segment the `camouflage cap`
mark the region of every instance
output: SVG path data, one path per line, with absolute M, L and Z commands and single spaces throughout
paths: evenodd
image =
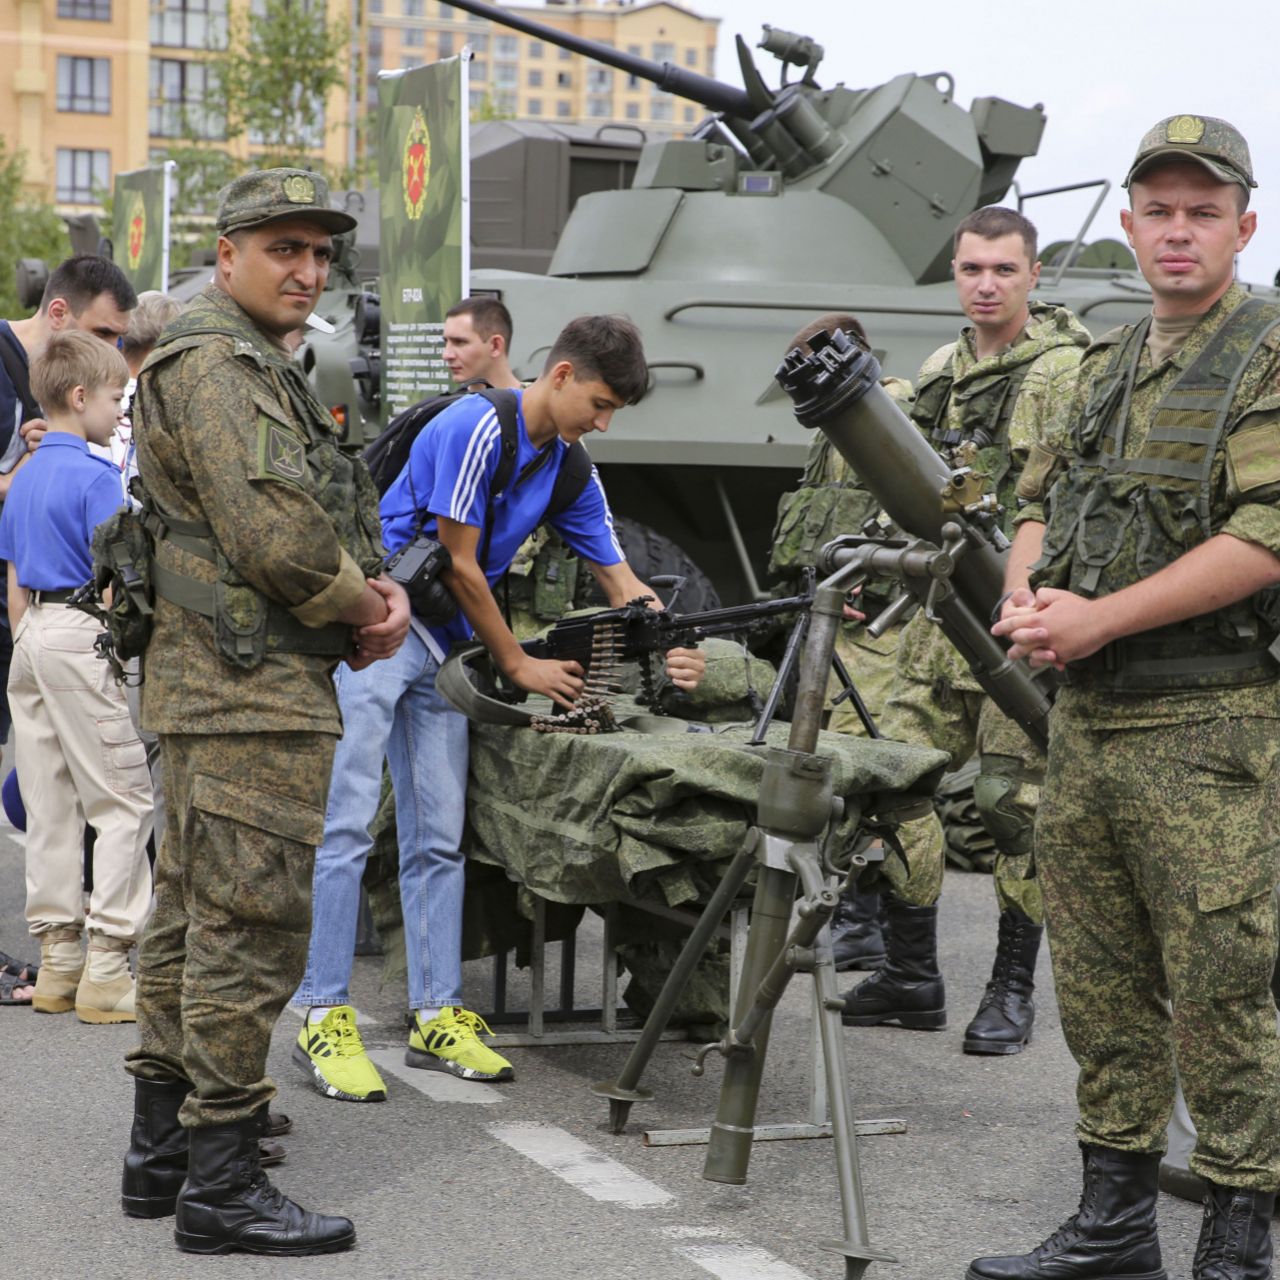
M 335 233 L 350 231 L 357 225 L 356 219 L 347 213 L 330 207 L 328 184 L 321 175 L 304 169 L 275 168 L 248 172 L 235 179 L 219 191 L 216 230 L 220 234 L 256 226 L 278 219 L 291 218 L 306 218 Z
M 1252 175 L 1250 154 L 1246 140 L 1234 126 L 1222 119 L 1182 114 L 1162 120 L 1144 135 L 1132 165 L 1122 185 L 1126 188 L 1144 171 L 1157 162 L 1175 158 L 1194 160 L 1205 168 L 1220 182 L 1238 184 L 1247 189 L 1258 186 Z

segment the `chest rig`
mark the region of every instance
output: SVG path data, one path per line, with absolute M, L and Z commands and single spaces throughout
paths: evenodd
M 1061 587 L 1091 599 L 1106 596 L 1154 574 L 1218 532 L 1230 512 L 1213 499 L 1215 469 L 1231 419 L 1232 402 L 1248 366 L 1280 319 L 1280 307 L 1250 297 L 1229 315 L 1151 413 L 1146 437 L 1130 457 L 1124 455 L 1140 361 L 1150 327 L 1150 316 L 1127 333 L 1116 345 L 1103 376 L 1095 382 L 1074 433 L 1074 462 L 1049 493 L 1042 557 L 1032 568 L 1032 584 Z M 1274 591 L 1267 591 L 1217 611 L 1118 641 L 1067 669 L 1067 679 L 1129 692 L 1236 686 L 1275 679 L 1280 655 Z
M 1015 506 L 1009 424 L 1023 382 L 1033 362 L 1029 360 L 1015 366 L 965 381 L 961 388 L 956 386 L 954 350 L 940 371 L 920 385 L 909 414 L 944 458 L 950 458 L 956 447 L 970 442 L 978 447 L 975 469 L 989 477 L 991 489 L 1004 509 L 1005 534 L 1009 534 Z
M 142 517 L 156 553 L 152 570 L 155 594 L 211 620 L 220 656 L 241 669 L 257 668 L 269 651 L 338 658 L 351 650 L 351 627 L 341 622 L 311 628 L 245 580 L 226 557 L 208 522 L 179 519 L 164 512 L 150 495 Z M 271 437 L 284 472 L 296 472 L 296 480 L 327 514 L 341 545 L 370 577 L 381 571 L 382 553 L 376 489 L 358 455 L 340 446 L 337 424 L 315 398 L 300 368 L 292 363 L 268 359 L 235 328 L 198 324 L 180 329 L 163 343 L 153 363 L 179 355 L 215 336 L 232 339 L 235 357 L 268 376 L 282 422 L 289 419 L 287 428 Z M 217 577 L 212 583 L 180 572 L 169 547 L 177 547 L 214 565 Z

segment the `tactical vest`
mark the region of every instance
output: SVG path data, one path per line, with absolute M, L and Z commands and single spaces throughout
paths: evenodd
M 959 445 L 972 442 L 979 446 L 975 468 L 990 478 L 991 489 L 1005 511 L 1005 533 L 1010 533 L 1015 506 L 1014 489 L 1017 477 L 1011 474 L 1012 460 L 1008 426 L 1023 382 L 1034 360 L 975 379 L 958 392 L 955 388 L 954 350 L 942 368 L 919 386 L 909 414 L 926 435 L 937 452 L 947 460 Z M 959 428 L 952 427 L 948 409 L 953 400 L 959 412 Z
M 289 610 L 244 580 L 227 558 L 207 522 L 178 519 L 161 510 L 150 498 L 144 518 L 155 545 L 154 585 L 157 595 L 212 620 L 219 653 L 235 666 L 250 670 L 260 665 L 268 651 L 340 658 L 351 652 L 352 628 L 338 621 L 318 628 L 304 625 Z M 382 554 L 377 492 L 357 451 L 340 447 L 336 422 L 315 397 L 300 368 L 292 363 L 267 360 L 242 334 L 230 328 L 203 326 L 181 329 L 162 341 L 151 364 L 177 356 L 214 335 L 233 339 L 236 359 L 245 359 L 269 376 L 280 403 L 289 405 L 301 430 L 305 468 L 314 482 L 311 495 L 329 517 L 339 541 L 368 577 L 381 572 Z M 216 566 L 217 581 L 207 582 L 178 572 L 164 545 L 176 546 Z
M 1123 456 L 1131 402 L 1151 317 L 1132 328 L 1116 346 L 1104 375 L 1094 383 L 1074 435 L 1075 461 L 1048 494 L 1042 557 L 1032 567 L 1032 585 L 1061 587 L 1090 599 L 1108 595 L 1154 574 L 1215 534 L 1211 486 L 1215 460 L 1224 442 L 1234 396 L 1249 363 L 1280 320 L 1280 308 L 1251 297 L 1234 310 L 1156 407 L 1143 447 L 1132 458 Z M 1275 590 L 1268 590 L 1215 612 L 1117 641 L 1067 669 L 1067 680 L 1124 691 L 1152 691 L 1235 686 L 1275 679 L 1279 654 Z
M 816 564 L 821 547 L 839 535 L 859 533 L 866 521 L 875 517 L 879 509 L 876 499 L 851 476 L 848 480 L 834 481 L 826 479 L 834 445 L 824 436 L 810 455 L 799 487 L 782 496 L 773 533 L 769 575 L 790 577 Z

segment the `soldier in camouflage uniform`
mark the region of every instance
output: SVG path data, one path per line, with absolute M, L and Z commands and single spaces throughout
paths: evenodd
M 824 433 L 815 431 L 799 486 L 781 498 L 773 533 L 769 574 L 785 580 L 787 591 L 797 586 L 802 570 L 816 566 L 821 547 L 840 534 L 854 534 L 881 515 L 878 504 Z M 869 633 L 868 626 L 902 588 L 892 582 L 875 580 L 865 583 L 858 594 L 856 609 L 850 605 L 836 639 L 836 652 L 851 675 L 871 717 L 878 725 L 892 683 L 901 624 L 892 626 L 878 638 Z M 831 921 L 831 939 L 837 971 L 874 968 L 884 959 L 879 890 L 846 890 Z M 860 320 L 847 313 L 826 313 L 803 327 L 787 345 L 808 350 L 808 340 L 819 333 L 841 330 L 865 347 L 870 345 Z M 863 735 L 866 730 L 850 698 L 830 707 L 826 727 L 833 732 Z M 909 381 L 889 376 L 881 383 L 905 412 L 909 412 L 913 391 Z M 838 696 L 841 686 L 833 671 L 828 688 L 828 699 Z
M 302 170 L 275 169 L 236 178 L 220 195 L 216 279 L 164 334 L 139 377 L 135 424 L 140 475 L 155 509 L 155 626 L 144 660 L 143 725 L 160 736 L 168 824 L 155 870 L 157 905 L 140 948 L 137 1005 L 141 1043 L 127 1058 L 135 1083 L 135 1121 L 124 1176 L 124 1209 L 137 1217 L 177 1213 L 175 1237 L 187 1252 L 301 1254 L 342 1250 L 355 1241 L 350 1221 L 304 1211 L 273 1188 L 258 1165 L 259 1116 L 276 1090 L 264 1071 L 271 1031 L 306 964 L 314 847 L 322 835 L 331 759 L 341 726 L 331 677 L 340 659 L 360 668 L 396 652 L 408 627 L 404 591 L 383 577 L 376 493 L 363 464 L 339 447 L 339 430 L 280 341 L 311 312 L 328 275 L 332 232 L 350 230 L 354 219 L 330 208 L 324 179 Z
M 1162 121 L 1144 136 L 1127 179 L 1131 202 L 1120 218 L 1154 298 L 1151 317 L 1103 336 L 1086 354 L 1067 436 L 1043 443 L 1018 489 L 1024 505 L 1008 571 L 1009 596 L 994 632 L 1013 640 L 1012 654 L 1065 671 L 1051 721 L 1048 766 L 1036 837 L 1063 1029 L 1075 1059 L 1086 1189 L 1077 1215 L 1030 1254 L 975 1260 L 969 1280 L 1163 1276 L 1155 1218 L 1159 1161 L 1174 1100 L 1175 1064 L 1198 1135 L 1189 1167 L 1210 1184 L 1192 1273 L 1196 1280 L 1251 1280 L 1272 1275 L 1270 1225 L 1280 1178 L 1280 1043 L 1270 982 L 1278 950 L 1273 900 L 1280 843 L 1280 697 L 1276 584 L 1280 582 L 1280 310 L 1234 284 L 1234 260 L 1255 231 L 1250 157 L 1243 137 L 1225 121 L 1182 114 Z
M 1039 274 L 1034 226 L 1014 211 L 989 206 L 967 217 L 956 230 L 953 269 L 963 308 L 972 322 L 955 342 L 934 353 L 921 369 L 910 415 L 945 457 L 963 444 L 977 450 L 972 466 L 985 475 L 1012 525 L 1015 483 L 1035 442 L 1060 432 L 1088 334 L 1068 310 L 1027 301 Z M 1034 1018 L 1034 974 L 1044 915 L 1032 860 L 1032 831 L 1044 761 L 1019 727 L 999 712 L 945 636 L 920 613 L 906 625 L 898 648 L 897 668 L 881 726 L 886 737 L 948 751 L 956 770 L 978 751 L 981 764 L 974 791 L 977 808 L 998 849 L 994 882 L 1000 911 L 998 943 L 991 979 L 962 1040 L 965 1053 L 1016 1054 L 1029 1042 Z M 845 995 L 844 1021 L 854 1025 L 893 1023 L 922 1030 L 945 1027 L 945 990 L 936 955 L 936 922 L 944 862 L 942 831 L 933 814 L 900 829 L 907 862 L 891 857 L 883 866 L 892 888 L 887 905 L 890 927 L 887 962 L 874 976 Z

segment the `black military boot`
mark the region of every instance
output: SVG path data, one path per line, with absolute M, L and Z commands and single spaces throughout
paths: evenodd
M 885 947 L 881 926 L 881 894 L 877 891 L 862 893 L 851 887 L 842 893 L 830 924 L 835 969 L 840 972 L 851 970 L 869 970 L 877 968 L 885 959 Z
M 126 1215 L 145 1218 L 156 1218 L 174 1213 L 177 1195 L 187 1174 L 188 1134 L 178 1121 L 178 1113 L 192 1086 L 187 1080 L 153 1081 L 135 1077 L 135 1108 L 129 1149 L 125 1156 L 122 1183 L 122 1207 Z
M 1079 1210 L 1041 1244 L 1027 1254 L 974 1259 L 966 1273 L 966 1280 L 1166 1280 L 1156 1229 L 1159 1155 L 1135 1153 L 1082 1144 L 1084 1181 Z
M 887 941 L 885 962 L 872 976 L 843 995 L 843 1022 L 850 1025 L 875 1025 L 892 1022 L 911 1029 L 938 1030 L 946 1026 L 945 988 L 937 963 L 936 938 L 937 906 L 911 906 L 887 895 Z
M 306 1211 L 274 1187 L 260 1167 L 258 1141 L 262 1128 L 257 1115 L 245 1121 L 191 1130 L 187 1180 L 177 1198 L 175 1240 L 183 1251 L 206 1254 L 238 1252 L 277 1256 L 297 1256 L 337 1252 L 351 1247 L 355 1241 L 355 1228 L 349 1219 Z
M 1228 1187 L 1208 1182 L 1201 1231 L 1193 1262 L 1192 1280 L 1272 1280 L 1272 1251 L 1271 1222 L 1275 1208 L 1276 1194 Z
M 964 1031 L 963 1052 L 970 1054 L 1014 1054 L 1030 1043 L 1035 1010 L 1032 998 L 1035 967 L 1043 930 L 1017 908 L 1010 908 L 1000 914 L 998 946 L 991 976 L 975 1016 Z

